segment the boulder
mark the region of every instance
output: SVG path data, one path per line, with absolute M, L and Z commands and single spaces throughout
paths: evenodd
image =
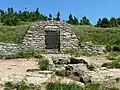
M 67 84 L 75 84 L 80 86 L 83 87 L 85 86 L 84 83 L 82 83 L 78 81 L 73 80 L 69 78 L 57 76 L 53 76 L 55 77 L 51 78 L 50 82 L 52 83 L 56 83 Z
M 82 56 L 84 57 L 71 57 L 70 60 L 70 64 L 82 64 L 91 65 L 90 61 L 88 57 Z

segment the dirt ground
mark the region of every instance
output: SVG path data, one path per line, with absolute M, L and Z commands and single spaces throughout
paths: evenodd
M 1 59 L 0 62 L 0 83 L 3 83 L 3 81 L 7 80 L 16 75 L 23 75 L 23 76 L 27 74 L 26 70 L 29 69 L 37 69 L 38 68 L 37 63 L 38 62 L 34 59 L 26 60 L 28 59 L 15 59 L 17 60 L 13 59 L 5 60 Z
M 19 75 L 17 76 L 23 75 L 23 76 L 27 74 L 26 70 L 31 69 L 38 69 L 38 65 L 36 64 L 38 64 L 37 59 L 28 59 L 30 60 L 24 59 L 8 59 L 6 60 L 0 59 L 0 84 L 2 83 L 3 85 L 3 81 L 9 80 L 13 77 L 17 75 Z M 90 58 L 90 63 L 91 61 L 93 65 L 94 64 L 98 67 L 100 67 L 103 63 L 107 62 L 111 62 L 108 60 L 103 56 L 93 56 L 91 57 Z M 3 87 L 1 86 L 0 86 L 0 90 L 3 90 L 1 88 Z
M 107 56 L 103 56 L 99 55 L 97 56 L 93 56 L 89 58 L 92 65 L 93 63 L 97 68 L 98 66 L 98 68 L 102 66 L 103 62 L 104 63 L 112 62 L 105 57 Z

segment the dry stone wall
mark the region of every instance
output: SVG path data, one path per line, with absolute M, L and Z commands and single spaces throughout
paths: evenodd
M 41 50 L 45 50 L 46 48 L 45 42 L 45 38 L 46 32 L 44 31 L 55 31 L 60 32 L 60 49 L 61 51 L 67 49 L 78 49 L 78 40 L 72 27 L 70 27 L 72 26 L 64 22 L 52 21 L 45 21 L 43 22 L 39 22 L 31 24 L 27 33 L 23 41 L 23 44 L 27 45 L 27 46 L 31 48 L 29 49 Z
M 64 22 L 52 21 L 42 21 L 44 22 L 40 22 L 32 23 L 28 28 L 28 30 L 23 40 L 23 43 L 22 44 L 6 43 L 2 43 L 1 41 L 0 46 L 0 55 L 9 55 L 14 54 L 21 51 L 30 50 L 37 50 L 41 51 L 42 50 L 46 50 L 45 39 L 46 31 L 45 33 L 46 29 L 48 31 L 55 31 L 59 32 L 60 38 L 60 51 L 71 49 L 76 49 L 91 51 L 89 52 L 103 53 L 103 52 L 105 49 L 106 48 L 100 45 L 95 45 L 90 43 L 86 43 L 82 44 L 79 46 L 77 37 L 76 36 L 74 30 L 74 28 L 70 25 Z
M 80 49 L 83 51 L 87 51 L 93 53 L 97 53 L 104 54 L 102 53 L 106 52 L 106 48 L 105 47 L 107 46 L 103 45 L 96 45 L 91 42 L 84 42 L 86 43 L 81 43 L 79 50 Z
M 10 43 L 0 43 L 0 55 L 9 55 L 17 53 L 19 51 L 20 51 L 24 49 L 24 46 L 22 45 Z

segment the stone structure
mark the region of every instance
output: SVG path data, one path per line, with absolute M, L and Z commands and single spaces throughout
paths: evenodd
M 45 21 L 43 22 L 39 22 L 31 24 L 28 29 L 27 33 L 24 38 L 23 43 L 24 44 L 30 48 L 30 49 L 37 50 L 55 50 L 60 51 L 68 49 L 78 49 L 78 40 L 75 34 L 74 30 L 72 26 L 64 22 L 54 21 Z
M 64 22 L 54 21 L 44 21 L 40 22 L 33 23 L 28 27 L 28 31 L 27 31 L 22 44 L 6 43 L 0 43 L 0 55 L 7 55 L 16 54 L 18 52 L 28 50 L 46 51 L 52 50 L 53 52 L 66 50 L 71 49 L 76 49 L 83 50 L 91 52 L 99 53 L 103 53 L 103 52 L 105 49 L 105 47 L 100 45 L 95 45 L 91 43 L 84 43 L 79 46 L 77 37 L 76 37 L 74 28 L 70 25 Z
M 96 45 L 91 42 L 84 42 L 86 43 L 81 43 L 80 48 L 80 50 L 84 51 L 82 50 L 87 51 L 93 53 L 97 53 L 104 54 L 102 53 L 106 52 L 106 48 L 105 47 L 107 46 L 103 45 Z
M 3 55 L 9 55 L 14 54 L 24 49 L 25 48 L 24 45 L 20 44 L 22 45 L 10 43 L 0 43 L 0 55 L 3 56 L 1 55 L 5 56 Z

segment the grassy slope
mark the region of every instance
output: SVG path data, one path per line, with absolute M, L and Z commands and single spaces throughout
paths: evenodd
M 22 43 L 22 40 L 27 30 L 29 23 L 27 23 L 17 26 L 4 26 L 0 24 L 0 42 L 11 43 Z
M 77 34 L 80 41 L 81 42 L 91 41 L 96 44 L 101 44 L 106 45 L 107 44 L 111 45 L 115 45 L 119 44 L 120 46 L 120 28 L 119 27 L 117 28 L 99 28 L 91 26 L 82 26 L 78 25 L 80 26 L 75 26 L 77 29 Z
M 82 42 L 91 41 L 96 44 L 108 44 L 113 45 L 120 44 L 120 28 L 98 28 L 91 26 L 84 26 L 84 25 L 82 26 L 78 25 L 76 26 L 77 25 L 73 26 L 77 28 L 76 33 L 77 31 L 77 35 L 81 43 Z M 23 23 L 22 25 L 18 26 L 3 26 L 0 22 L 0 42 L 15 43 L 21 43 L 24 36 L 27 30 L 28 26 L 31 23 Z

